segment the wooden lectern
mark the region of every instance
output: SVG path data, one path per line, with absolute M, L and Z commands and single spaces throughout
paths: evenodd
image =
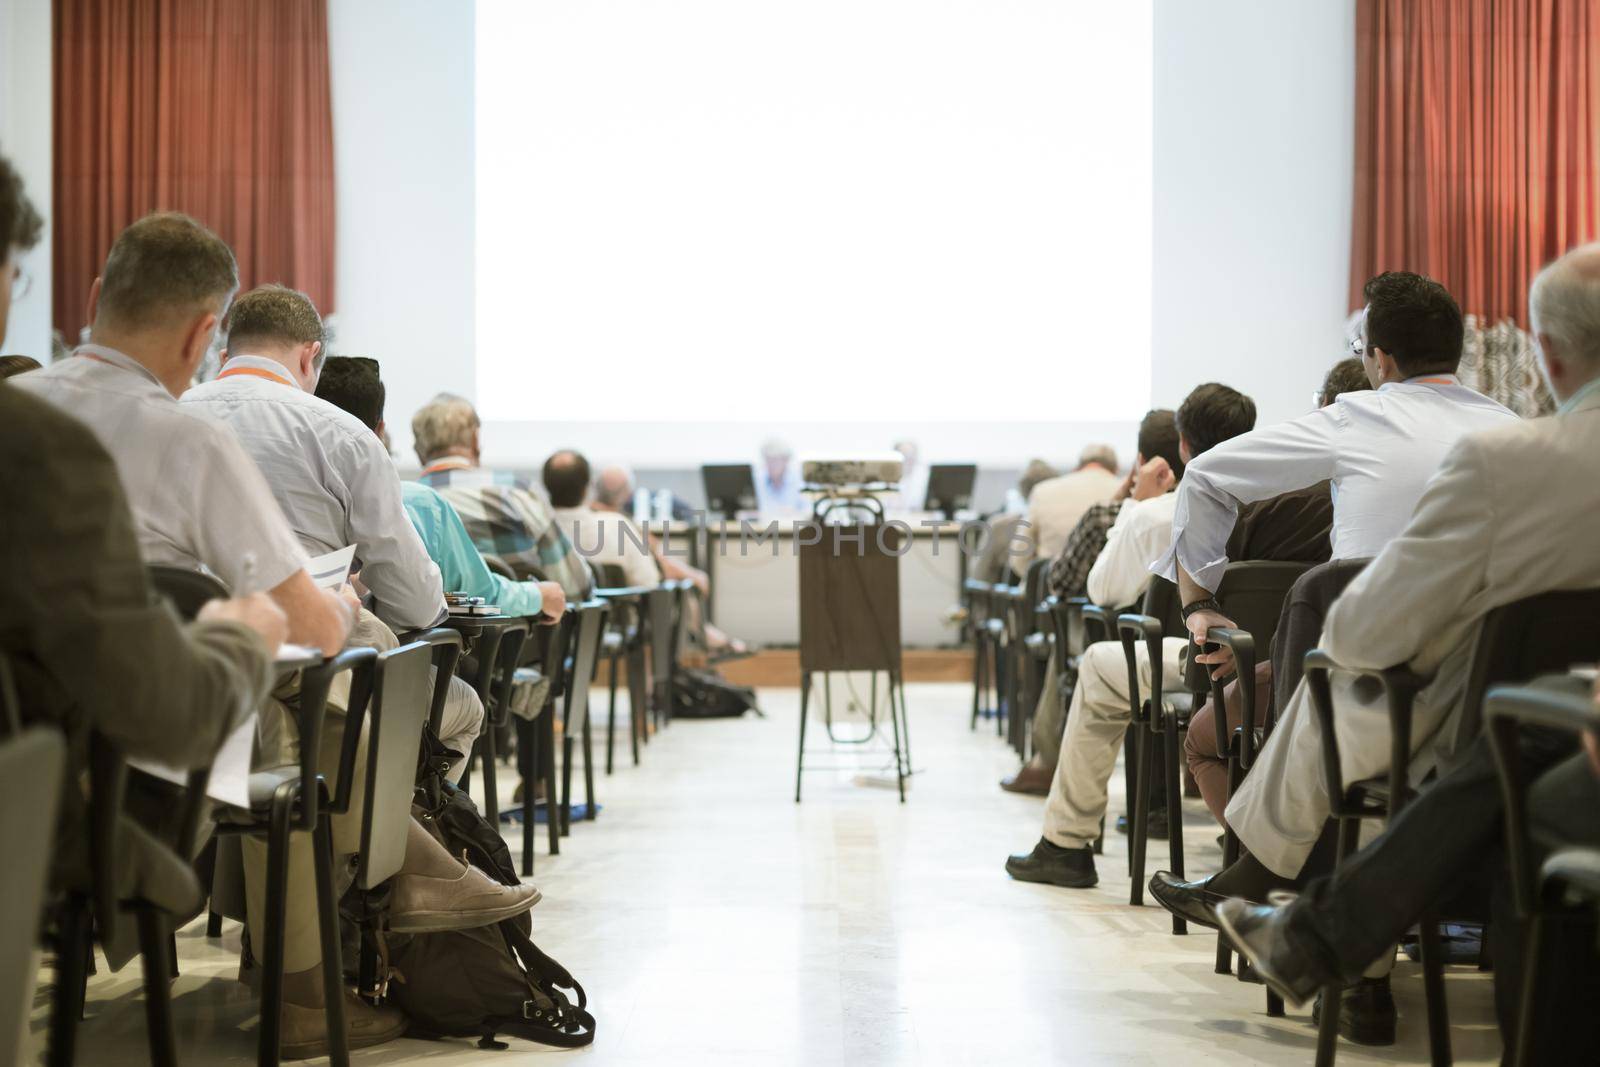
M 796 542 L 799 548 L 801 707 L 795 802 L 800 802 L 810 693 L 815 674 L 823 675 L 823 704 L 829 737 L 834 743 L 863 744 L 875 737 L 878 729 L 877 675 L 881 671 L 889 676 L 889 713 L 900 802 L 905 801 L 905 779 L 910 774 L 909 733 L 903 687 L 900 624 L 899 557 L 905 551 L 905 531 L 897 525 L 878 522 L 837 525 L 812 521 L 796 529 Z M 871 680 L 869 731 L 864 738 L 842 741 L 832 733 L 831 672 L 870 672 Z

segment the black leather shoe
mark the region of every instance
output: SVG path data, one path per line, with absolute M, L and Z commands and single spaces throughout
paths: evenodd
M 1216 905 L 1214 913 L 1220 929 L 1235 950 L 1247 958 L 1253 971 L 1287 1002 L 1298 1008 L 1332 980 L 1333 976 L 1319 971 L 1315 961 L 1295 948 L 1286 935 L 1287 907 L 1280 905 L 1263 905 L 1233 896 Z
M 1006 870 L 1015 880 L 1049 884 L 1070 888 L 1087 888 L 1096 886 L 1098 879 L 1091 848 L 1071 849 L 1059 847 L 1042 838 L 1030 853 L 1025 855 L 1013 855 L 1006 861 Z
M 1147 829 L 1148 839 L 1167 840 L 1169 833 L 1169 820 L 1165 810 L 1159 810 L 1151 813 Z M 1131 819 L 1126 815 L 1119 815 L 1116 822 L 1116 827 L 1118 834 L 1129 835 Z
M 1212 929 L 1217 929 L 1216 906 L 1226 897 L 1211 890 L 1209 885 L 1214 875 L 1195 882 L 1187 882 L 1178 879 L 1168 872 L 1159 871 L 1149 880 L 1149 891 L 1154 898 L 1170 912 L 1190 922 Z
M 1397 1015 L 1388 975 L 1381 978 L 1363 978 L 1356 985 L 1343 989 L 1338 1028 L 1340 1034 L 1354 1043 L 1367 1046 L 1390 1046 L 1396 1042 Z M 1312 1015 L 1313 1025 L 1320 1025 L 1323 998 L 1319 995 L 1314 1005 Z

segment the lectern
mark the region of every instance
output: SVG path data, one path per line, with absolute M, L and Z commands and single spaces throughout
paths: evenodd
M 878 674 L 888 675 L 888 715 L 900 801 L 905 801 L 905 781 L 910 772 L 909 730 L 903 688 L 900 630 L 899 558 L 905 551 L 905 527 L 883 522 L 881 508 L 862 508 L 859 502 L 849 506 L 872 521 L 828 523 L 829 509 L 819 503 L 814 519 L 795 531 L 799 550 L 801 707 L 795 801 L 799 803 L 806 758 L 806 733 L 812 688 L 817 675 L 822 675 L 822 704 L 828 738 L 835 744 L 866 744 L 879 735 Z M 831 672 L 868 672 L 870 677 L 869 728 L 865 737 L 841 740 L 833 731 Z

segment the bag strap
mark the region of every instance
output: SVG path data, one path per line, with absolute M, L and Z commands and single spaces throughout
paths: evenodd
M 561 964 L 543 952 L 511 920 L 505 920 L 500 923 L 502 933 L 525 969 L 551 987 L 571 988 L 577 995 L 577 1009 L 581 1011 L 587 1007 L 586 991 Z

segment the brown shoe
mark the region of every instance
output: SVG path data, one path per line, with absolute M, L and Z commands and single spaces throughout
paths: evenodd
M 530 911 L 543 895 L 532 885 L 506 886 L 490 878 L 476 867 L 466 864 L 455 878 L 433 877 L 417 874 L 401 874 L 395 878 L 389 913 L 390 928 L 396 933 L 423 933 L 478 928 Z
M 396 1008 L 386 1003 L 375 1007 L 345 990 L 344 1007 L 348 1048 L 352 1050 L 374 1046 L 399 1038 L 407 1029 L 407 1018 Z M 284 1002 L 281 1015 L 281 1056 L 285 1059 L 304 1059 L 328 1055 L 329 1049 L 324 1008 L 308 1007 Z
M 1048 796 L 1054 774 L 1054 769 L 1044 767 L 1029 761 L 1017 774 L 1001 781 L 1001 788 L 1009 792 L 1029 795 Z

